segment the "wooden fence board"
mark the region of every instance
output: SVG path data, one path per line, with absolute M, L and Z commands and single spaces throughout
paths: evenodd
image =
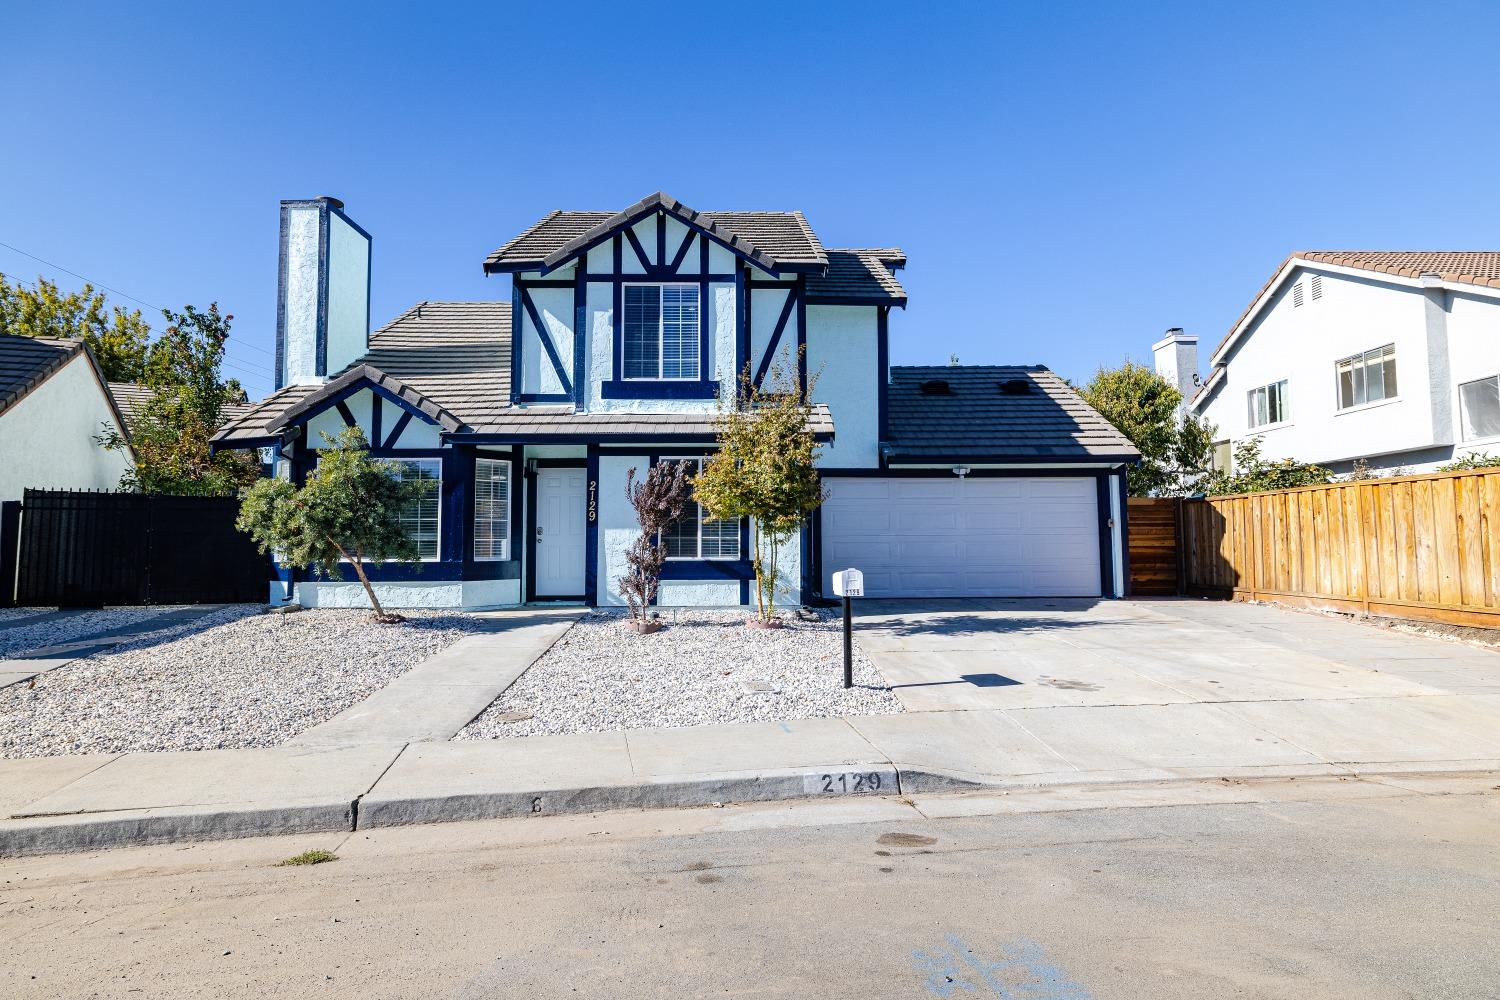
M 1179 505 L 1177 544 L 1181 592 L 1251 599 L 1272 599 L 1336 609 L 1500 627 L 1500 470 L 1467 470 L 1199 500 L 1147 501 Z M 1165 566 L 1161 537 L 1142 548 Z M 1151 584 L 1164 587 L 1160 571 L 1153 573 Z M 1132 500 L 1132 531 L 1138 521 Z

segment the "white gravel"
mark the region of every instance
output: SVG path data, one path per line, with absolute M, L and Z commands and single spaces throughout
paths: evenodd
M 0 659 L 13 658 L 25 652 L 48 646 L 67 643 L 106 631 L 135 624 L 182 608 L 178 606 L 151 606 L 149 607 L 108 609 L 70 614 L 60 618 L 28 624 L 10 624 L 45 614 L 56 613 L 57 608 L 34 608 L 8 609 L 0 613 Z
M 261 606 L 235 606 L 193 622 L 148 635 L 37 677 L 32 688 L 23 683 L 0 689 L 0 757 L 11 758 L 104 752 L 273 747 L 363 700 L 414 665 L 477 628 L 477 620 L 460 614 L 414 611 L 403 625 L 372 625 L 360 610 L 309 610 L 288 615 L 266 614 Z
M 645 637 L 630 631 L 623 616 L 604 613 L 587 615 L 455 739 L 474 739 L 854 715 L 893 714 L 903 710 L 874 665 L 855 647 L 854 688 L 842 688 L 842 640 L 838 617 L 824 614 L 814 623 L 788 617 L 782 630 L 752 630 L 745 626 L 745 612 L 681 611 L 667 614 L 665 629 Z

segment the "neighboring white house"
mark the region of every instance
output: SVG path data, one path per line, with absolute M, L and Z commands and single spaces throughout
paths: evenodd
M 1210 357 L 1208 373 L 1199 380 L 1196 339 L 1175 329 L 1153 346 L 1157 370 L 1190 397 L 1186 407 L 1217 427 L 1216 464 L 1228 460 L 1233 445 L 1249 436 L 1261 435 L 1266 458 L 1291 457 L 1345 473 L 1361 458 L 1374 470 L 1426 471 L 1471 451 L 1500 451 L 1500 252 L 1321 251 L 1292 254 L 1267 282 Z
M 106 451 L 96 440 L 107 425 L 125 433 L 125 423 L 106 386 L 98 366 L 81 339 L 40 339 L 0 333 L 0 501 L 21 499 L 25 488 L 114 490 L 132 462 L 128 451 Z
M 300 482 L 316 465 L 324 434 L 359 425 L 377 456 L 439 487 L 407 512 L 424 563 L 371 568 L 383 604 L 480 607 L 550 600 L 619 606 L 625 550 L 640 529 L 624 494 L 627 474 L 659 462 L 700 460 L 715 449 L 715 416 L 745 370 L 760 383 L 779 367 L 817 373 L 811 429 L 825 444 L 819 465 L 828 499 L 780 558 L 792 603 L 831 594 L 830 574 L 851 566 L 863 569 L 869 596 L 1121 596 L 1124 591 L 1124 469 L 1139 453 L 1056 376 L 1042 368 L 892 368 L 888 363 L 890 315 L 907 297 L 894 274 L 907 260 L 893 248 L 826 249 L 801 211 L 698 212 L 659 192 L 619 212 L 553 211 L 487 257 L 485 273 L 511 277 L 493 302 L 421 302 L 372 334 L 368 332 L 369 238 L 334 199 L 283 202 L 276 392 L 219 432 L 216 448 L 274 448 L 278 473 Z M 664 535 L 669 550 L 659 601 L 665 605 L 742 605 L 749 602 L 753 575 L 748 523 L 708 521 L 695 506 Z M 364 604 L 359 584 L 285 574 L 271 593 L 306 604 Z

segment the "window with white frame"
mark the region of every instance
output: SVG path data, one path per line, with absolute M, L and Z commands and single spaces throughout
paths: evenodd
M 1500 436 L 1500 376 L 1493 376 L 1459 385 L 1459 396 L 1462 436 L 1465 441 Z
M 1339 360 L 1336 364 L 1339 410 L 1396 397 L 1398 392 L 1394 345 L 1390 344 Z
M 380 460 L 392 467 L 403 481 L 419 481 L 425 487 L 420 495 L 407 503 L 401 512 L 400 521 L 406 534 L 416 544 L 419 560 L 436 560 L 439 556 L 441 492 L 441 460 L 436 458 L 404 459 L 386 458 Z
M 689 502 L 683 517 L 669 525 L 662 533 L 668 559 L 693 559 L 732 560 L 740 558 L 740 520 L 710 520 L 702 506 L 695 502 Z M 704 460 L 700 458 L 663 459 L 663 461 L 678 461 L 687 464 L 690 475 L 702 469 Z
M 1290 419 L 1288 384 L 1286 379 L 1251 390 L 1247 393 L 1248 409 L 1248 424 L 1250 429 L 1284 422 Z
M 509 557 L 510 498 L 510 461 L 477 457 L 475 465 L 474 490 L 473 553 L 474 560 L 505 560 Z
M 623 378 L 627 380 L 698 380 L 700 371 L 700 339 L 699 290 L 697 285 L 681 284 L 630 284 L 623 287 Z

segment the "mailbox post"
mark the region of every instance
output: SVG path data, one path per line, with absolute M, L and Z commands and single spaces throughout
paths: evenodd
M 843 621 L 843 663 L 844 675 L 843 686 L 846 690 L 852 687 L 852 621 L 851 598 L 863 596 L 863 579 L 861 571 L 852 568 L 844 571 L 833 573 L 834 595 L 842 598 Z

